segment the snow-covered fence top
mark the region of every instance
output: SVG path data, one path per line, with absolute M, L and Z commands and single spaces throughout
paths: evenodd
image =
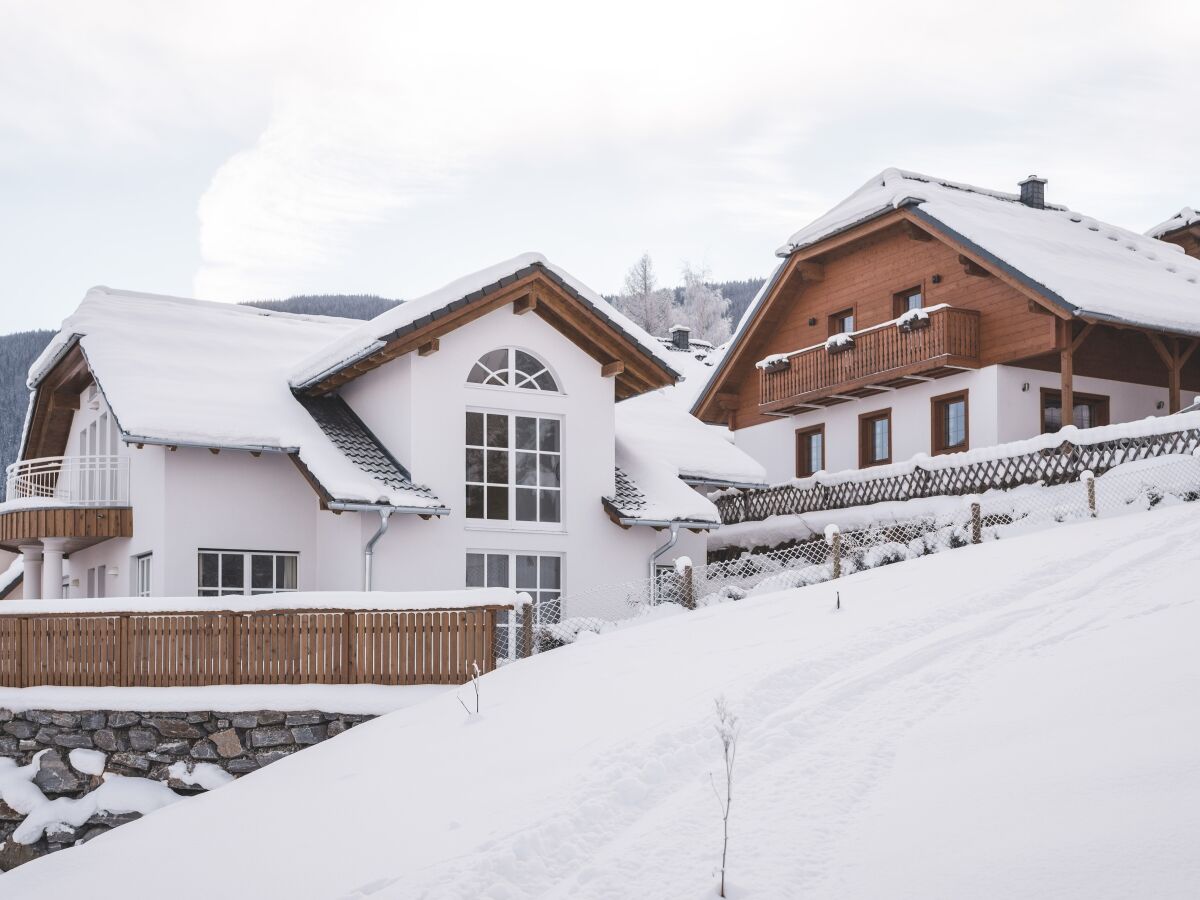
M 230 598 L 222 598 L 224 609 L 197 609 L 196 598 L 188 598 L 190 608 L 164 608 L 169 601 L 147 600 L 143 609 L 77 609 L 49 612 L 44 601 L 25 611 L 0 615 L 0 686 L 21 688 L 45 685 L 100 687 L 182 687 L 254 684 L 458 684 L 469 680 L 473 672 L 493 669 L 497 612 L 511 610 L 512 603 L 436 604 L 416 609 L 328 605 L 337 595 L 308 595 L 309 603 L 279 608 L 291 598 L 273 594 L 269 608 L 230 608 Z M 381 595 L 371 595 L 347 595 L 361 601 Z
M 921 453 L 904 462 L 862 470 L 824 473 L 763 489 L 727 490 L 713 496 L 724 524 L 763 520 L 772 516 L 797 514 L 907 499 L 972 494 L 1036 483 L 1055 485 L 1077 480 L 1087 469 L 1098 475 L 1124 462 L 1172 454 L 1189 453 L 1200 447 L 1200 411 L 1087 429 L 1068 426 L 1056 432 L 1021 441 L 933 457 Z

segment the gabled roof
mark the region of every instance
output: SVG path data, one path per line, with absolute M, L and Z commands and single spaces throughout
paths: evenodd
M 1018 194 L 991 190 L 892 168 L 881 172 L 836 206 L 795 233 L 775 252 L 784 260 L 742 316 L 724 359 L 708 383 L 715 384 L 752 328 L 757 313 L 770 298 L 788 262 L 817 255 L 840 235 L 850 236 L 870 222 L 906 219 L 975 257 L 1020 287 L 1027 295 L 1064 316 L 1121 324 L 1182 335 L 1200 336 L 1200 261 L 1185 255 L 1180 247 L 1115 226 L 1051 203 L 1042 210 L 1022 203 Z M 706 386 L 694 409 L 708 394 Z
M 288 373 L 301 359 L 358 325 L 354 321 L 324 317 L 292 315 L 237 305 L 159 296 L 99 287 L 91 290 L 30 370 L 29 386 L 36 391 L 23 455 L 56 455 L 64 452 L 65 430 L 47 431 L 46 421 L 56 413 L 51 403 L 56 372 L 80 356 L 99 385 L 124 437 L 130 442 L 289 452 L 300 462 L 329 498 L 344 502 L 394 505 L 434 510 L 441 506 L 436 498 L 410 484 L 391 483 L 347 456 L 288 388 Z
M 406 302 L 346 332 L 298 363 L 289 379 L 295 390 L 322 394 L 388 361 L 436 339 L 478 315 L 537 294 L 526 309 L 544 318 L 604 364 L 620 363 L 623 368 L 616 374 L 619 398 L 674 383 L 679 376 L 659 342 L 576 279 L 537 253 L 526 253 L 468 275 L 424 296 Z
M 1161 238 L 1168 234 L 1200 223 L 1200 213 L 1190 207 L 1184 207 L 1171 218 L 1153 227 L 1145 232 L 1146 236 L 1152 238 Z

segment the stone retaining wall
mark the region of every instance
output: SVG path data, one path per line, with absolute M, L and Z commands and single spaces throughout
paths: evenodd
M 214 711 L 172 712 L 141 712 L 98 710 L 71 712 L 47 710 L 12 711 L 0 709 L 0 755 L 27 766 L 43 750 L 33 782 L 46 798 L 80 797 L 102 784 L 102 777 L 77 770 L 70 764 L 71 749 L 97 750 L 106 754 L 104 772 L 162 781 L 180 795 L 200 794 L 203 788 L 177 780 L 168 772 L 172 765 L 183 762 L 189 770 L 198 763 L 214 764 L 237 778 L 346 730 L 374 716 L 307 711 L 297 712 L 260 711 L 235 713 Z M 140 817 L 138 813 L 97 812 L 83 826 L 52 831 L 32 844 L 21 844 L 11 838 L 24 817 L 0 800 L 0 870 L 8 870 L 37 856 L 92 839 L 112 828 Z

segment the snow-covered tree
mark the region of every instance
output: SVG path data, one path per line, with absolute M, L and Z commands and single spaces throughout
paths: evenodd
M 653 264 L 649 254 L 644 254 L 628 271 L 625 278 L 625 291 L 617 300 L 617 307 L 638 325 L 653 335 L 665 336 L 673 322 L 673 298 L 672 291 L 658 288 Z
M 730 337 L 731 329 L 727 315 L 730 302 L 719 289 L 708 283 L 709 272 L 703 268 L 685 265 L 683 271 L 684 286 L 683 291 L 683 305 L 679 319 L 691 328 L 691 338 L 708 341 L 715 345 L 723 344 Z

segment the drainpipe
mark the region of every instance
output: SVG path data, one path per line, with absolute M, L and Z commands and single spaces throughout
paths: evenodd
M 669 525 L 670 531 L 670 538 L 661 546 L 654 551 L 650 557 L 649 561 L 650 593 L 651 605 L 657 604 L 657 577 L 656 568 L 658 559 L 674 547 L 678 540 L 680 523 L 672 521 Z
M 368 592 L 372 590 L 373 557 L 375 545 L 387 531 L 392 510 L 390 507 L 384 507 L 379 510 L 380 518 L 380 523 L 376 532 L 367 542 L 364 547 L 364 591 Z

